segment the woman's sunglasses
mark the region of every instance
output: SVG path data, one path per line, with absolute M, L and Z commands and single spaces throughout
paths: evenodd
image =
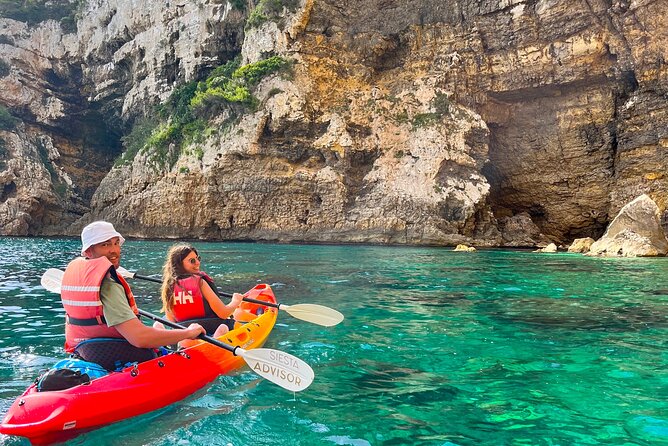
M 193 265 L 194 265 L 198 262 L 201 262 L 201 256 L 198 255 L 197 257 L 188 259 L 189 263 Z

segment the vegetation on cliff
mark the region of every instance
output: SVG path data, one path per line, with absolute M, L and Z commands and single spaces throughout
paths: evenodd
M 209 126 L 209 120 L 222 114 L 227 116 L 226 121 L 233 120 L 245 112 L 254 110 L 260 101 L 250 91 L 266 76 L 290 66 L 286 60 L 277 55 L 251 64 L 241 66 L 239 57 L 229 61 L 213 70 L 204 81 L 193 81 L 176 88 L 167 100 L 155 108 L 154 112 L 149 116 L 136 122 L 129 134 L 123 138 L 125 150 L 122 156 L 117 160 L 116 165 L 130 163 L 139 152 L 149 152 L 149 162 L 158 170 L 172 168 L 185 148 L 201 142 L 206 135 L 216 131 Z M 195 149 L 194 154 L 200 158 L 203 154 L 202 150 Z
M 251 93 L 251 89 L 265 76 L 278 71 L 286 65 L 286 60 L 278 56 L 270 58 L 240 67 L 238 59 L 229 62 L 213 71 L 205 81 L 199 84 L 190 103 L 191 108 L 197 113 L 210 116 L 217 112 L 221 105 L 228 103 L 239 103 L 254 109 L 259 101 Z
M 32 25 L 47 20 L 57 20 L 65 31 L 71 32 L 76 30 L 76 13 L 85 0 L 49 0 L 45 1 L 41 0 L 0 0 L 0 17 L 4 17 L 28 23 Z
M 268 21 L 279 21 L 284 10 L 295 11 L 299 4 L 298 0 L 260 0 L 255 8 L 251 12 L 246 22 L 245 29 L 247 30 L 259 27 L 264 23 Z
M 14 129 L 19 120 L 13 116 L 11 114 L 6 107 L 0 105 L 0 131 L 5 130 L 5 131 Z M 4 169 L 6 165 L 5 161 L 8 157 L 8 152 L 6 148 L 6 143 L 4 139 L 0 136 L 0 169 Z
M 10 74 L 11 70 L 9 63 L 2 59 L 0 59 L 0 78 L 4 77 Z
M 11 130 L 15 127 L 19 120 L 13 116 L 5 106 L 0 105 L 0 130 Z

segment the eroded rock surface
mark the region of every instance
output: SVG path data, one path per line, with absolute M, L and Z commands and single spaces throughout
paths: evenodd
M 610 224 L 602 238 L 592 244 L 589 251 L 590 255 L 633 257 L 642 256 L 665 256 L 668 251 L 668 241 L 660 224 L 660 214 L 658 206 L 649 196 L 643 194 L 622 208 L 619 213 Z
M 80 17 L 77 34 L 65 34 L 50 21 L 33 30 L 15 21 L 1 20 L 0 29 L 8 38 L 0 45 L 1 57 L 11 64 L 11 74 L 0 79 L 0 87 L 11 93 L 0 99 L 11 110 L 31 110 L 21 115 L 28 128 L 55 141 L 53 160 L 35 160 L 54 171 L 30 193 L 3 173 L 6 200 L 0 201 L 0 231 L 34 234 L 77 230 L 92 218 L 107 218 L 131 236 L 324 241 L 492 246 L 542 246 L 602 235 L 611 217 L 636 196 L 649 192 L 662 213 L 667 205 L 666 155 L 668 50 L 668 7 L 665 2 L 481 2 L 449 5 L 433 0 L 409 2 L 359 0 L 346 2 L 304 0 L 290 13 L 286 8 L 279 18 L 242 31 L 247 12 L 214 0 L 162 3 L 89 0 Z M 247 64 L 275 53 L 293 61 L 293 77 L 267 77 L 254 92 L 261 105 L 230 126 L 220 117 L 218 129 L 194 150 L 184 150 L 176 164 L 166 171 L 152 167 L 146 154 L 139 154 L 132 164 L 111 169 L 111 160 L 120 153 L 120 138 L 134 121 L 187 80 L 198 79 L 239 52 Z M 82 113 L 107 142 L 82 138 L 78 131 Z M 40 209 L 65 216 L 56 223 L 36 223 Z M 27 151 L 9 144 L 9 159 Z M 63 87 L 56 91 L 49 73 L 55 73 Z M 77 171 L 96 172 L 86 184 Z M 21 214 L 29 224 L 13 223 L 12 216 Z M 56 184 L 65 184 L 66 194 L 55 194 Z M 31 88 L 20 87 L 25 78 L 35 79 Z M 30 136 L 16 144 L 30 146 Z

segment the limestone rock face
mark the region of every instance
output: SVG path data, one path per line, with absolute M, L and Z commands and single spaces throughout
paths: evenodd
M 141 115 L 168 96 L 176 84 L 196 78 L 202 71 L 217 65 L 239 51 L 243 15 L 225 2 L 212 1 L 163 3 L 125 0 L 82 2 L 77 33 L 65 33 L 57 21 L 47 21 L 33 27 L 12 19 L 0 18 L 0 61 L 8 66 L 8 73 L 0 77 L 0 106 L 6 107 L 23 124 L 0 133 L 0 185 L 4 190 L 0 199 L 0 235 L 40 235 L 74 234 L 82 224 L 76 222 L 89 211 L 93 194 L 121 152 L 121 137 L 128 129 L 125 123 Z M 36 176 L 36 170 L 47 173 Z
M 648 195 L 641 195 L 621 209 L 619 213 L 611 223 L 602 238 L 592 244 L 589 254 L 594 255 L 634 257 L 638 256 L 662 256 L 668 254 L 668 242 L 659 221 L 660 215 L 659 210 L 655 202 Z
M 80 11 L 77 34 L 65 34 L 51 21 L 32 29 L 16 21 L 0 20 L 0 57 L 11 63 L 10 75 L 0 78 L 1 102 L 24 121 L 28 137 L 12 131 L 11 158 L 30 151 L 30 140 L 46 135 L 60 156 L 37 160 L 50 174 L 52 186 L 43 181 L 39 194 L 14 193 L 7 178 L 3 197 L 22 197 L 0 219 L 0 228 L 11 227 L 12 233 L 53 233 L 64 227 L 72 234 L 93 218 L 107 218 L 131 236 L 430 244 L 493 246 L 540 246 L 602 235 L 611 217 L 634 197 L 649 192 L 662 213 L 668 205 L 667 150 L 668 4 L 649 0 L 633 2 L 483 2 L 448 4 L 435 0 L 400 2 L 302 0 L 273 19 L 243 30 L 247 14 L 220 0 L 157 3 L 144 0 L 88 0 Z M 208 123 L 216 130 L 195 148 L 183 150 L 173 168 L 152 168 L 147 154 L 139 154 L 130 165 L 113 168 L 111 160 L 121 152 L 120 140 L 135 119 L 166 99 L 179 84 L 200 78 L 238 53 L 246 64 L 276 54 L 293 61 L 291 77 L 269 76 L 252 91 L 260 105 L 230 125 L 222 115 Z M 64 216 L 55 223 L 38 223 L 40 211 L 46 209 Z M 82 171 L 97 173 L 84 186 Z M 55 184 L 65 184 L 66 194 L 57 194 Z M 19 209 L 28 216 L 11 223 Z
M 574 240 L 572 244 L 568 248 L 568 252 L 575 253 L 586 253 L 590 251 L 591 245 L 596 241 L 588 236 L 587 238 L 579 238 Z
M 549 244 L 549 240 L 541 233 L 539 228 L 532 220 L 530 216 L 527 212 L 523 212 L 514 216 L 501 219 L 500 226 L 503 239 L 503 246 L 522 247 L 530 247 L 539 243 L 545 245 Z
M 212 0 L 156 2 L 145 0 L 140 1 L 122 0 L 87 0 L 78 23 L 76 56 L 83 61 L 83 83 L 88 99 L 99 104 L 107 118 L 124 121 L 142 115 L 152 106 L 165 100 L 177 85 L 201 77 L 203 72 L 219 65 L 239 52 L 241 33 L 245 17 L 227 1 Z

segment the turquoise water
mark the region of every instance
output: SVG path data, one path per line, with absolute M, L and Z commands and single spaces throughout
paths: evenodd
M 70 442 L 76 445 L 449 445 L 668 445 L 668 259 L 602 259 L 562 253 L 554 254 L 494 250 L 458 254 L 448 249 L 354 246 L 309 246 L 227 243 L 195 243 L 203 257 L 203 266 L 225 291 L 247 290 L 258 282 L 271 283 L 280 302 L 291 304 L 312 302 L 336 308 L 347 316 L 343 323 L 331 329 L 296 320 L 283 311 L 266 347 L 283 350 L 301 358 L 312 366 L 316 376 L 311 388 L 294 395 L 246 370 L 218 379 L 209 389 L 164 409 L 88 433 Z M 2 414 L 37 374 L 62 357 L 64 315 L 58 297 L 40 288 L 39 278 L 47 267 L 63 268 L 78 252 L 78 240 L 1 238 L 0 267 L 0 410 Z M 129 241 L 124 247 L 123 267 L 147 274 L 158 273 L 169 242 Z M 134 281 L 132 285 L 141 308 L 159 311 L 157 284 Z M 0 445 L 26 445 L 27 441 L 0 435 Z

